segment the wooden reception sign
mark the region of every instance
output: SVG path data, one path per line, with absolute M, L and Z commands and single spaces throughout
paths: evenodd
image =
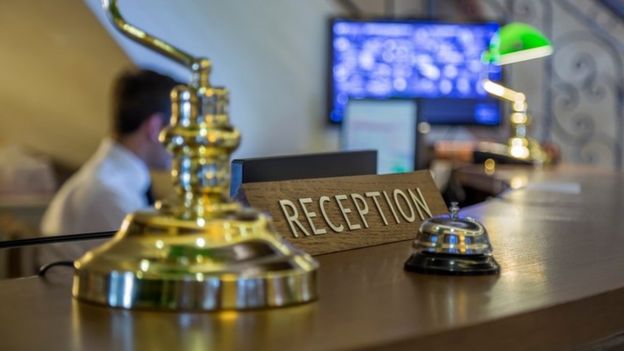
M 313 255 L 339 251 L 410 239 L 414 238 L 423 219 L 449 212 L 428 171 L 418 171 L 412 173 L 325 178 L 270 182 L 248 183 L 242 185 L 242 196 L 252 207 L 267 211 L 272 215 L 276 228 L 281 235 L 298 247 Z

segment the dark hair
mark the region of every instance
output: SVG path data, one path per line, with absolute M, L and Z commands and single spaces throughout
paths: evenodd
M 150 70 L 130 70 L 124 72 L 119 76 L 114 84 L 112 109 L 113 119 L 113 132 L 118 135 L 123 136 L 134 132 L 151 116 L 156 113 L 161 113 L 168 123 L 171 113 L 170 92 L 178 83 L 173 79 L 169 77 Z

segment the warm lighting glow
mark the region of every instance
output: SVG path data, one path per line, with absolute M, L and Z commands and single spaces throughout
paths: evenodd
M 526 186 L 528 182 L 527 178 L 523 176 L 514 176 L 510 181 L 510 187 L 515 190 L 522 188 Z
M 216 316 L 220 317 L 218 318 L 224 321 L 232 321 L 237 319 L 238 313 L 235 311 L 225 311 L 221 312 Z
M 514 157 L 522 159 L 527 159 L 530 155 L 530 153 L 529 148 L 523 145 L 512 145 L 510 148 L 510 154 Z
M 485 91 L 495 96 L 502 98 L 511 102 L 514 104 L 514 110 L 518 103 L 523 105 L 520 106 L 525 106 L 526 97 L 523 93 L 517 92 L 504 86 L 487 79 L 483 81 L 483 87 Z
M 505 92 L 505 88 L 501 85 L 493 82 L 494 81 L 488 80 L 483 81 L 483 86 L 484 90 L 491 94 L 502 98 Z
M 510 144 L 513 146 L 517 147 L 521 147 L 525 145 L 525 141 L 523 139 L 517 138 L 513 138 L 510 140 Z
M 512 107 L 513 111 L 524 112 L 525 112 L 527 108 L 527 104 L 523 101 L 525 100 L 521 100 L 513 102 Z M 524 94 L 523 97 L 524 99 Z
M 512 123 L 515 124 L 527 124 L 528 122 L 528 117 L 525 113 L 521 113 L 517 112 L 516 113 L 512 113 L 510 118 Z
M 539 47 L 515 52 L 501 55 L 499 65 L 503 65 L 515 63 L 530 60 L 547 56 L 551 55 L 553 52 L 552 46 L 546 46 L 544 47 Z
M 484 62 L 488 64 L 503 65 L 544 57 L 553 54 L 553 47 L 547 37 L 536 28 L 524 23 L 516 22 L 503 26 L 490 42 L 490 47 L 483 55 Z M 523 93 L 513 90 L 485 78 L 482 84 L 485 91 L 492 95 L 511 102 L 512 112 L 510 118 L 512 133 L 509 141 L 507 153 L 514 158 L 542 163 L 548 162 L 547 157 L 540 150 L 539 144 L 528 138 L 527 134 L 530 118 L 527 114 L 527 107 L 526 97 Z
M 514 104 L 524 104 L 526 100 L 526 96 L 522 93 L 519 92 L 515 94 L 514 99 Z
M 493 159 L 489 158 L 484 162 L 484 170 L 486 174 L 491 175 L 495 172 L 496 167 L 496 163 Z
M 206 243 L 205 239 L 200 237 L 201 238 L 197 238 L 196 243 L 198 247 L 203 247 L 201 248 L 205 247 Z
M 140 265 L 139 266 L 141 271 L 145 272 L 148 271 L 150 264 L 150 262 L 148 260 L 144 259 L 140 261 Z
M 427 134 L 431 131 L 431 127 L 429 123 L 425 122 L 420 122 L 418 125 L 418 131 L 422 134 Z

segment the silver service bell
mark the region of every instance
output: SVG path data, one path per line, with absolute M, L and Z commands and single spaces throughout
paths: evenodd
M 473 275 L 494 274 L 498 273 L 500 269 L 492 254 L 492 248 L 485 227 L 475 219 L 468 217 L 460 217 L 458 203 L 452 202 L 449 214 L 433 217 L 424 221 L 421 225 L 414 244 L 415 251 L 405 263 L 405 270 L 429 274 L 466 275 Z

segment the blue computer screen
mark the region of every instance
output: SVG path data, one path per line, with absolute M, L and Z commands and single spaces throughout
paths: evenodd
M 411 98 L 424 100 L 421 111 L 425 120 L 433 124 L 472 124 L 497 125 L 500 121 L 500 104 L 483 90 L 481 82 L 486 76 L 495 81 L 501 79 L 500 67 L 484 64 L 481 59 L 482 53 L 488 48 L 490 40 L 499 28 L 497 23 L 456 24 L 425 21 L 359 21 L 342 19 L 332 21 L 331 92 L 329 118 L 333 123 L 340 123 L 343 119 L 348 100 L 352 98 Z

